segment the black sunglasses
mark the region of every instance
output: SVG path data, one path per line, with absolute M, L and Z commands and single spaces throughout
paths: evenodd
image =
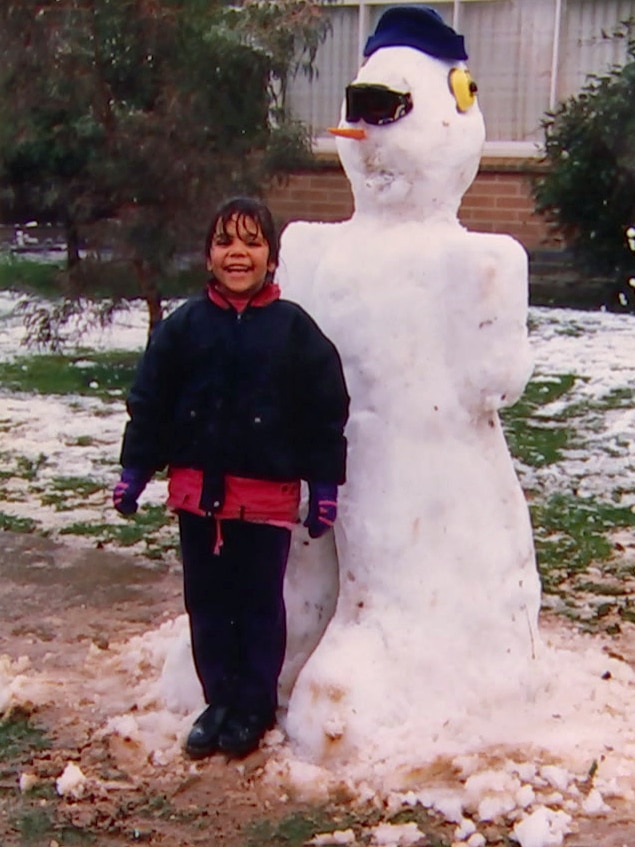
M 350 123 L 356 123 L 363 120 L 368 124 L 377 126 L 392 123 L 407 115 L 413 108 L 411 92 L 400 92 L 379 84 L 366 84 L 360 83 L 347 86 L 346 91 L 346 121 Z

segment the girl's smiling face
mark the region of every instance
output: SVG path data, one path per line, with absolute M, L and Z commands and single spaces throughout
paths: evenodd
M 221 292 L 230 295 L 248 298 L 254 295 L 264 285 L 267 273 L 275 271 L 276 263 L 270 259 L 270 248 L 258 222 L 252 218 L 245 215 L 235 214 L 225 224 L 219 220 L 213 235 L 207 264 L 207 268 L 213 275 Z

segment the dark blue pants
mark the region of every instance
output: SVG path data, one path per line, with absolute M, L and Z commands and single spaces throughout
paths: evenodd
M 189 617 L 194 662 L 207 703 L 228 705 L 237 714 L 254 714 L 273 719 L 277 703 L 277 686 L 286 648 L 286 613 L 283 596 L 283 583 L 290 545 L 291 531 L 279 527 L 236 520 L 222 521 L 223 544 L 218 554 L 214 554 L 217 528 L 215 520 L 180 511 L 179 524 L 184 577 L 185 606 Z

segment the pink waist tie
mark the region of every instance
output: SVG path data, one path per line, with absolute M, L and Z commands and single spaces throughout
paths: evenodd
M 213 551 L 213 555 L 220 555 L 221 550 L 224 542 L 222 531 L 222 519 L 215 517 L 216 537 L 214 546 Z

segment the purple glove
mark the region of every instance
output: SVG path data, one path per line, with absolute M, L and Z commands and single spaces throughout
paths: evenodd
M 308 528 L 309 536 L 313 538 L 318 538 L 334 525 L 337 515 L 337 485 L 330 483 L 309 483 L 309 508 L 307 517 L 303 525 Z
M 152 475 L 143 470 L 128 468 L 123 468 L 120 480 L 116 485 L 113 491 L 113 503 L 116 510 L 123 515 L 130 515 L 136 513 L 138 509 L 138 499 L 145 488 Z

